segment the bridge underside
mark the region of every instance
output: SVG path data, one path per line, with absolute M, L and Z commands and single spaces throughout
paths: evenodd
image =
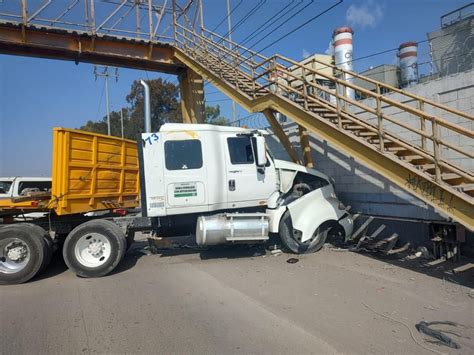
M 181 72 L 186 70 L 185 66 L 173 60 L 174 51 L 172 47 L 166 44 L 158 45 L 142 41 L 103 35 L 97 36 L 79 32 L 51 29 L 24 27 L 18 25 L 0 24 L 0 53 L 6 54 L 37 57 L 52 59 L 65 60 L 123 67 L 144 70 L 157 71 L 177 75 Z
M 86 33 L 52 29 L 26 27 L 12 24 L 0 24 L 0 53 L 5 54 L 45 58 L 97 64 L 143 70 L 154 71 L 171 74 L 178 75 L 180 80 L 183 118 L 183 122 L 203 122 L 204 100 L 196 100 L 196 92 L 203 96 L 203 80 L 184 65 L 176 60 L 174 56 L 174 48 L 165 43 L 159 44 L 126 38 L 120 38 L 113 36 L 92 36 Z

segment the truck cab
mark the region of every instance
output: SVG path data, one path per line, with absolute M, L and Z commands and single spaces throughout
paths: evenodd
M 254 242 L 268 240 L 268 233 L 279 233 L 285 245 L 294 252 L 309 252 L 320 248 L 331 230 L 348 237 L 352 231 L 352 220 L 345 208 L 336 197 L 332 180 L 320 172 L 292 163 L 273 159 L 265 144 L 266 131 L 201 124 L 164 124 L 157 133 L 144 133 L 139 144 L 141 173 L 142 214 L 158 221 L 157 225 L 185 220 L 184 216 L 194 216 L 197 242 L 204 245 L 232 242 Z M 240 227 L 242 239 L 234 236 Z

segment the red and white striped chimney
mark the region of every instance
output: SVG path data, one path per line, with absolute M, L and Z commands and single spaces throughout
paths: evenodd
M 411 86 L 417 84 L 418 82 L 417 43 L 415 42 L 405 42 L 400 45 L 398 53 L 400 69 L 400 85 L 402 88 Z
M 339 68 L 348 71 L 352 71 L 353 69 L 352 63 L 353 55 L 353 30 L 349 27 L 341 27 L 334 30 L 333 35 L 333 41 L 334 55 L 335 65 Z M 355 94 L 354 90 L 350 88 L 346 88 L 345 93 L 346 96 L 354 100 Z M 344 80 L 351 83 L 353 82 L 353 76 L 346 74 L 343 77 Z

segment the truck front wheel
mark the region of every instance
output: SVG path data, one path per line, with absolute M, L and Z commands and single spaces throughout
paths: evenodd
M 301 234 L 294 230 L 292 223 L 290 212 L 287 210 L 283 215 L 280 221 L 279 230 L 279 234 L 282 241 L 285 246 L 292 252 L 298 254 L 306 254 L 315 252 L 321 249 L 325 242 L 329 231 L 330 230 L 330 226 L 325 227 L 324 224 L 318 228 L 310 239 L 304 242 L 300 242 Z
M 27 281 L 36 275 L 42 267 L 44 260 L 45 250 L 45 244 L 41 235 L 39 235 L 28 225 L 16 224 L 5 226 L 0 228 L 0 284 L 19 284 Z
M 117 266 L 124 256 L 126 249 L 126 242 L 124 232 L 114 223 L 107 220 L 91 220 L 80 225 L 70 232 L 65 241 L 63 248 L 63 253 L 64 259 L 68 267 L 79 276 L 84 277 L 99 277 L 107 275 Z

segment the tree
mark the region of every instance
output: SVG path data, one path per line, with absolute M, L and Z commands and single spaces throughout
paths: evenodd
M 152 131 L 158 131 L 162 124 L 173 122 L 182 122 L 181 115 L 181 108 L 179 102 L 179 86 L 165 80 L 160 78 L 146 81 L 150 87 L 150 95 L 151 125 Z M 144 90 L 139 81 L 134 81 L 131 86 L 130 93 L 126 96 L 126 100 L 129 106 L 123 109 L 124 127 L 124 137 L 127 138 L 137 140 L 144 129 Z M 208 106 L 205 107 L 205 122 L 218 125 L 227 125 L 227 120 L 220 115 L 220 108 L 218 105 L 214 107 Z M 107 134 L 107 117 L 105 116 L 99 121 L 95 122 L 90 120 L 84 125 L 79 128 L 82 130 L 99 133 Z M 114 136 L 121 136 L 121 116 L 120 111 L 110 111 L 111 133 Z
M 206 106 L 205 109 L 205 123 L 217 125 L 228 125 L 228 120 L 220 115 L 220 107 L 221 106 L 218 105 L 214 106 Z

